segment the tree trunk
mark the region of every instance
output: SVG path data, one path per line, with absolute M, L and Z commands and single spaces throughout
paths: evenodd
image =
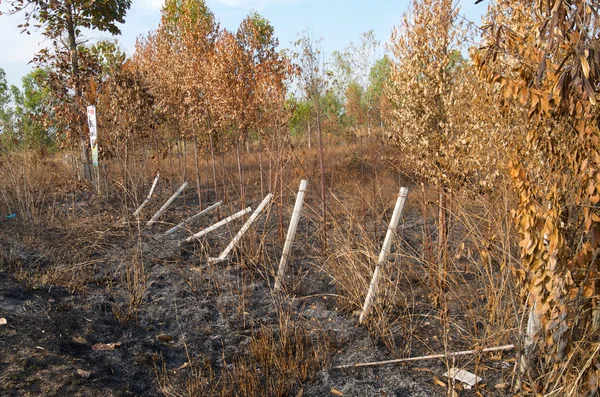
M 261 193 L 261 197 L 264 197 L 264 190 L 263 171 L 263 162 L 262 141 L 262 136 L 263 135 L 259 134 L 259 163 L 260 179 Z
M 186 183 L 187 171 L 187 144 L 185 138 L 183 138 L 182 147 L 183 153 L 182 158 L 183 156 L 183 162 L 182 179 L 182 183 Z M 183 196 L 184 207 L 186 207 L 186 195 L 184 190 L 182 197 Z
M 236 150 L 237 148 L 237 158 L 239 178 L 240 188 L 240 193 L 242 208 L 245 208 L 245 198 L 244 177 L 244 173 L 243 169 L 242 160 L 243 151 L 240 147 L 240 143 L 241 137 L 239 137 L 237 141 Z
M 448 205 L 447 196 L 442 186 L 439 190 L 438 206 L 439 204 L 438 221 L 438 248 L 437 252 L 438 274 L 438 283 L 439 293 L 444 293 L 445 289 L 447 269 L 448 231 Z
M 200 179 L 199 172 L 200 174 L 199 168 L 199 166 L 198 146 L 196 134 L 194 134 L 194 149 L 195 159 L 196 177 L 197 191 L 199 203 L 199 209 L 202 210 L 202 203 L 201 190 Z
M 212 163 L 213 180 L 214 186 L 215 202 L 219 200 L 218 189 L 217 179 L 216 162 L 214 150 L 213 135 L 213 131 L 211 131 L 210 134 L 210 147 Z M 218 207 L 217 210 L 217 216 L 220 217 L 220 211 Z
M 319 148 L 319 155 L 320 177 L 321 190 L 322 208 L 322 216 L 323 238 L 323 247 L 327 247 L 327 221 L 326 217 L 327 207 L 326 201 L 325 182 L 324 152 L 323 145 L 323 139 L 320 121 L 320 111 L 317 105 L 317 128 Z
M 76 37 L 76 28 L 73 19 L 73 11 L 70 5 L 67 16 L 67 29 L 71 59 L 71 70 L 73 82 L 75 86 L 75 100 L 76 118 L 75 123 L 77 124 L 76 129 L 80 131 L 80 140 L 81 150 L 80 154 L 82 163 L 83 172 L 83 176 L 86 181 L 91 181 L 92 177 L 90 159 L 88 147 L 88 138 L 84 128 L 80 125 L 84 123 L 85 117 L 81 117 L 86 113 L 81 109 L 85 108 L 82 103 L 82 92 L 79 80 L 79 70 Z

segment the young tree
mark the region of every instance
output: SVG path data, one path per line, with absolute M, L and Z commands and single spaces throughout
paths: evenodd
M 198 197 L 201 205 L 201 195 L 198 160 L 198 145 L 210 141 L 213 148 L 213 126 L 216 121 L 214 99 L 210 92 L 210 82 L 214 75 L 212 67 L 215 58 L 214 51 L 219 28 L 212 13 L 203 0 L 167 0 L 162 10 L 162 18 L 158 30 L 137 42 L 133 61 L 142 73 L 155 100 L 155 109 L 162 120 L 161 127 L 169 133 L 175 133 L 177 140 L 185 145 L 186 139 L 193 138 L 194 142 L 196 162 L 196 176 Z M 213 175 L 216 176 L 215 165 L 213 160 Z M 168 141 L 173 137 L 167 136 Z
M 461 48 L 466 35 L 461 24 L 457 19 L 458 9 L 452 0 L 413 0 L 403 18 L 402 24 L 393 30 L 391 48 L 394 57 L 388 94 L 393 106 L 393 131 L 389 136 L 391 143 L 399 147 L 406 158 L 414 167 L 419 175 L 439 187 L 438 245 L 437 262 L 439 269 L 437 281 L 438 289 L 444 289 L 447 262 L 448 202 L 447 195 L 450 191 L 450 185 L 455 168 L 454 159 L 448 148 L 460 132 L 457 125 L 451 124 L 451 118 L 456 109 L 453 100 L 453 88 L 457 81 L 457 68 L 453 68 L 453 54 Z
M 323 55 L 319 48 L 321 39 L 315 41 L 309 32 L 303 32 L 299 39 L 294 43 L 297 51 L 293 56 L 300 70 L 300 83 L 305 97 L 312 105 L 313 116 L 315 121 L 314 123 L 317 129 L 317 134 L 319 149 L 320 185 L 322 204 L 322 211 L 323 241 L 326 242 L 327 234 L 327 206 L 326 195 L 325 170 L 323 148 L 322 117 L 323 118 L 322 100 L 327 92 L 329 83 Z
M 13 147 L 18 143 L 16 135 L 14 112 L 12 106 L 12 96 L 6 78 L 5 71 L 0 67 L 0 149 Z
M 52 113 L 52 106 L 50 93 L 48 87 L 43 84 L 47 76 L 47 70 L 37 68 L 22 78 L 22 91 L 15 86 L 11 86 L 12 95 L 14 99 L 14 109 L 16 128 L 21 144 L 28 148 L 42 151 L 47 149 L 54 143 L 53 128 L 46 128 L 43 121 L 45 115 Z
M 343 53 L 335 52 L 333 55 L 336 74 L 336 85 L 340 91 L 341 97 L 345 96 L 346 100 L 346 107 L 350 109 L 350 116 L 354 121 L 361 120 L 356 127 L 364 128 L 367 136 L 371 136 L 373 121 L 374 108 L 378 100 L 375 96 L 371 82 L 371 71 L 376 64 L 376 59 L 379 55 L 380 51 L 380 42 L 376 39 L 372 30 L 361 35 L 359 44 L 352 43 L 347 47 Z
M 115 35 L 120 33 L 117 23 L 124 23 L 124 18 L 131 5 L 131 0 L 13 0 L 8 2 L 10 6 L 9 14 L 20 12 L 25 14 L 26 23 L 22 26 L 24 31 L 29 31 L 31 18 L 36 20 L 43 30 L 43 34 L 54 43 L 55 53 L 43 51 L 34 59 L 41 64 L 51 65 L 69 61 L 68 79 L 62 78 L 62 83 L 69 83 L 65 88 L 71 91 L 68 95 L 62 95 L 63 99 L 72 102 L 72 120 L 68 123 L 70 131 L 76 132 L 80 140 L 82 161 L 84 166 L 84 176 L 87 180 L 91 180 L 91 173 L 88 150 L 88 138 L 84 128 L 86 104 L 81 100 L 86 83 L 82 57 L 79 41 L 83 28 L 105 31 Z
M 507 128 L 510 139 L 516 143 L 513 159 L 510 168 L 519 202 L 514 214 L 521 241 L 521 267 L 513 270 L 530 312 L 526 335 L 524 367 L 538 394 L 559 390 L 566 395 L 597 395 L 600 372 L 595 364 L 598 359 L 596 345 L 600 315 L 598 303 L 600 266 L 600 154 L 598 150 L 600 131 L 600 114 L 597 101 L 600 84 L 600 7 L 596 1 L 586 0 L 566 1 L 499 0 L 490 8 L 489 21 L 484 32 L 484 47 L 476 59 L 481 75 L 489 82 L 491 90 L 499 90 L 504 100 L 506 112 L 514 112 L 514 107 L 522 104 L 528 108 L 530 120 L 525 134 L 515 134 Z

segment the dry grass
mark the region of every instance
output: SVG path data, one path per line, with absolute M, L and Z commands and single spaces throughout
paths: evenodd
M 20 218 L 32 222 L 52 222 L 55 216 L 62 197 L 68 191 L 73 188 L 75 183 L 67 167 L 61 160 L 44 158 L 34 153 L 16 153 L 0 156 L 0 215 L 16 214 Z
M 207 288 L 198 283 L 210 283 L 207 294 L 214 298 L 224 293 L 236 297 L 236 307 L 218 308 L 243 313 L 248 310 L 246 288 L 249 278 L 271 286 L 278 266 L 285 231 L 300 178 L 309 178 L 309 186 L 292 256 L 295 264 L 290 267 L 283 300 L 295 298 L 309 272 L 323 272 L 333 283 L 338 307 L 351 316 L 361 309 L 401 183 L 411 189 L 389 260 L 384 269 L 379 293 L 367 327 L 372 336 L 397 357 L 513 343 L 521 328 L 522 304 L 515 299 L 510 272 L 518 263 L 518 249 L 508 213 L 510 195 L 506 190 L 484 197 L 457 191 L 450 205 L 451 223 L 446 284 L 442 290 L 433 289 L 438 268 L 431 251 L 436 245 L 434 190 L 422 192 L 413 179 L 387 163 L 388 149 L 378 147 L 338 146 L 328 149 L 328 245 L 321 245 L 324 229 L 321 218 L 316 150 L 285 150 L 280 170 L 274 152 L 264 151 L 262 182 L 258 153 L 246 154 L 245 184 L 248 204 L 258 203 L 269 190 L 275 193 L 272 206 L 246 234 L 230 259 L 245 274 L 234 281 L 220 279 L 212 267 L 201 268 L 201 275 L 179 267 L 179 263 L 162 263 L 178 274 L 195 296 Z M 126 169 L 121 159 L 110 160 L 102 170 L 101 201 L 91 204 L 77 196 L 81 191 L 65 164 L 52 169 L 41 160 L 31 161 L 17 155 L 0 159 L 0 183 L 7 187 L 0 194 L 0 209 L 5 212 L 17 211 L 19 217 L 38 222 L 31 230 L 21 231 L 26 248 L 42 251 L 49 265 L 37 266 L 12 258 L 11 273 L 31 288 L 38 284 L 65 285 L 72 291 L 82 291 L 91 280 L 104 283 L 114 297 L 113 313 L 123 326 L 136 318 L 150 282 L 141 243 L 144 233 L 131 214 L 146 196 L 157 168 L 162 176 L 154 196 L 140 217 L 147 220 L 181 184 L 183 172 L 191 186 L 181 198 L 186 207 L 198 208 L 193 154 L 180 158 L 150 160 L 145 153 L 129 159 Z M 189 357 L 188 367 L 178 370 L 164 368 L 157 369 L 157 385 L 166 396 L 264 396 L 285 396 L 301 391 L 302 385 L 328 364 L 333 344 L 323 329 L 314 329 L 299 315 L 284 308 L 285 304 L 278 304 L 278 325 L 264 325 L 253 334 L 245 352 L 238 357 L 224 357 L 220 368 L 200 357 Z M 214 192 L 211 161 L 200 162 L 203 206 L 224 199 L 223 212 L 239 207 L 239 182 L 235 157 L 216 158 L 218 192 Z M 123 259 L 116 277 L 99 280 L 96 272 L 99 261 L 117 256 Z M 228 241 L 220 241 L 221 247 L 197 243 L 192 251 L 199 261 L 218 254 Z M 574 351 L 569 360 L 591 363 L 598 352 Z M 169 225 L 175 219 L 169 211 L 159 220 Z M 57 235 L 34 237 L 41 227 Z M 238 223 L 230 225 L 229 234 L 237 232 Z
M 278 313 L 279 322 L 277 327 L 264 326 L 251 338 L 247 354 L 228 362 L 223 362 L 224 367 L 218 375 L 209 362 L 189 360 L 186 370 L 179 369 L 169 370 L 164 365 L 157 372 L 157 381 L 160 391 L 169 397 L 216 396 L 233 396 L 256 397 L 268 396 L 281 397 L 300 394 L 301 385 L 309 380 L 322 368 L 328 364 L 332 348 L 332 342 L 326 334 L 310 328 L 309 324 L 286 309 L 280 309 Z

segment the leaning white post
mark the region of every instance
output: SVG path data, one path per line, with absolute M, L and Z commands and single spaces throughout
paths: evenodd
M 307 185 L 307 180 L 301 180 L 298 193 L 287 234 L 282 254 L 274 287 L 275 290 L 279 290 L 281 287 L 282 280 L 285 274 L 289 253 L 294 240 L 303 204 L 305 192 Z
M 165 235 L 168 235 L 174 233 L 185 226 L 186 225 L 194 221 L 209 212 L 210 212 L 215 209 L 222 205 L 222 201 L 219 201 L 200 212 L 188 219 L 184 221 L 165 232 Z
M 399 221 L 408 192 L 408 188 L 402 187 L 399 194 L 386 235 L 378 260 L 363 307 L 359 320 L 362 324 L 366 317 L 371 311 L 375 296 L 377 292 L 378 284 L 380 276 L 381 268 L 384 265 L 391 248 L 392 241 Z
M 152 185 L 149 193 L 147 197 L 139 207 L 134 213 L 133 215 L 137 218 L 142 209 L 145 207 L 150 200 L 154 191 L 160 176 L 160 173 L 157 173 Z
M 252 224 L 255 221 L 272 199 L 273 195 L 272 193 L 269 193 L 263 200 L 256 209 L 229 244 L 223 251 L 218 258 L 209 258 L 209 262 L 218 262 L 226 259 L 229 254 Z
M 146 226 L 151 226 L 162 214 L 172 203 L 181 193 L 187 186 L 188 184 L 186 181 L 169 199 L 157 212 L 148 222 Z
M 190 243 L 194 240 L 198 239 L 207 234 L 211 232 L 244 215 L 252 210 L 251 207 L 248 207 L 228 217 L 197 233 L 191 236 L 186 239 L 180 241 L 179 244 L 180 246 L 186 243 Z

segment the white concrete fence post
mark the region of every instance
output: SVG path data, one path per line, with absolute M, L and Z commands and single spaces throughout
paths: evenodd
M 387 259 L 395 233 L 403 208 L 408 192 L 408 188 L 402 187 L 399 194 L 386 235 L 370 285 L 360 316 L 359 321 L 362 324 L 370 312 L 373 305 L 375 296 L 377 293 L 379 280 L 381 275 L 381 269 L 384 265 Z
M 279 290 L 281 287 L 282 281 L 285 275 L 289 254 L 294 240 L 303 204 L 305 192 L 307 187 L 307 180 L 301 180 L 296 200 L 286 238 L 275 282 L 274 290 Z

